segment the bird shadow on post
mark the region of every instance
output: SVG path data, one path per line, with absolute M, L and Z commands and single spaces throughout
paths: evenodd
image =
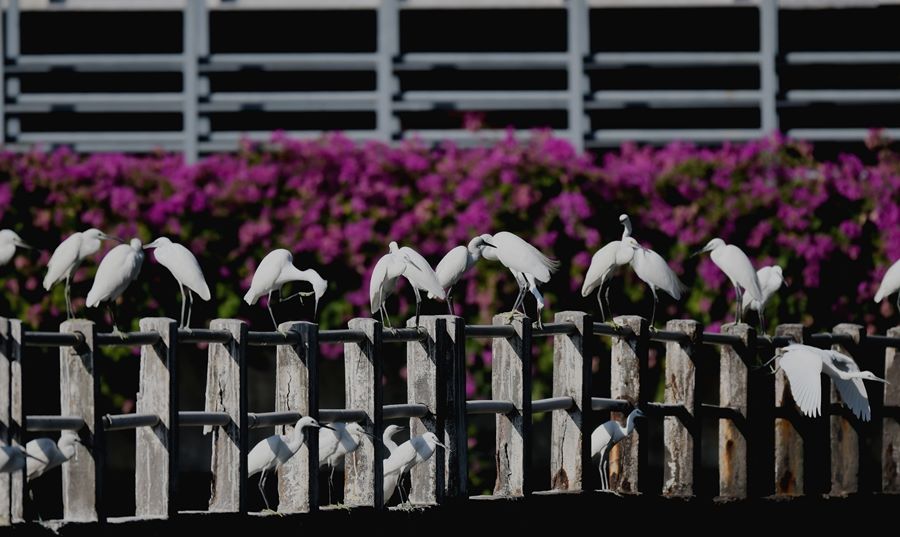
M 447 394 L 446 375 L 447 357 L 447 319 L 442 316 L 426 316 L 421 318 L 421 326 L 428 335 L 423 341 L 411 341 L 407 343 L 407 403 L 424 404 L 428 410 L 427 416 L 410 418 L 410 438 L 432 431 L 440 439 L 445 439 L 445 425 Z M 414 466 L 410 471 L 411 489 L 409 493 L 409 502 L 415 504 L 432 505 L 442 503 L 445 487 L 445 454 L 443 449 L 435 449 L 433 455 L 427 460 Z M 415 327 L 416 318 L 407 320 L 407 327 Z
M 307 322 L 285 322 L 278 327 L 282 333 L 295 332 L 299 334 L 299 342 L 296 346 L 279 344 L 276 351 L 276 381 L 275 410 L 279 412 L 292 411 L 318 420 L 318 325 Z M 278 468 L 278 513 L 312 512 L 318 510 L 318 430 L 307 429 L 305 441 L 297 453 Z M 293 435 L 294 424 L 281 426 L 280 434 Z
M 900 424 L 897 414 L 890 416 L 885 415 L 882 421 L 882 492 L 888 494 L 900 494 Z M 900 405 L 900 356 L 897 348 L 887 347 L 885 353 L 885 370 L 884 378 L 890 383 L 884 385 L 884 397 L 883 402 L 886 411 L 889 407 L 895 411 Z M 887 331 L 887 336 L 893 338 L 900 338 L 900 327 L 893 327 Z
M 99 398 L 100 377 L 97 371 L 95 356 L 95 346 L 96 328 L 93 322 L 81 319 L 72 319 L 61 324 L 60 333 L 82 333 L 85 342 L 78 348 L 64 346 L 60 348 L 60 415 L 83 418 L 86 428 L 82 435 L 82 443 L 76 443 L 74 456 L 62 467 L 63 481 L 63 502 L 64 520 L 69 521 L 89 522 L 103 520 L 102 501 L 103 437 L 103 426 L 100 413 L 95 409 Z
M 577 327 L 574 334 L 559 334 L 553 336 L 553 397 L 572 397 L 573 405 L 569 410 L 553 410 L 551 417 L 551 458 L 550 463 L 551 489 L 561 491 L 593 490 L 590 451 L 591 432 L 595 426 L 591 406 L 591 362 L 594 348 L 593 324 L 591 316 L 583 312 L 568 311 L 555 314 L 554 323 L 572 323 Z
M 494 496 L 521 497 L 531 493 L 527 470 L 531 460 L 531 387 L 532 321 L 527 317 L 516 316 L 512 321 L 516 335 L 508 338 L 498 337 L 493 339 L 492 356 L 492 400 L 510 401 L 516 407 L 512 413 L 496 415 L 496 469 L 497 475 L 494 490 Z M 498 314 L 492 319 L 495 325 L 507 325 L 508 314 Z
M 365 428 L 367 433 L 378 440 L 364 434 L 359 446 L 349 457 L 345 457 L 345 482 L 344 503 L 349 506 L 383 508 L 383 445 L 380 440 L 382 432 L 382 407 L 383 403 L 381 350 L 382 346 L 382 324 L 371 318 L 354 318 L 349 323 L 349 329 L 364 331 L 365 339 L 360 342 L 349 342 L 344 344 L 345 376 L 345 404 L 347 408 L 361 410 L 366 413 Z
M 627 337 L 613 337 L 610 393 L 612 399 L 623 399 L 638 404 L 643 401 L 641 397 L 641 372 L 646 369 L 649 348 L 648 341 L 648 321 L 638 316 L 622 316 L 614 318 L 616 323 L 626 327 L 633 336 Z M 641 462 L 646 460 L 647 446 L 640 443 L 640 433 L 645 430 L 643 422 L 634 432 L 612 447 L 609 457 L 609 484 L 610 490 L 628 494 L 639 492 Z M 612 412 L 610 417 L 624 426 L 628 415 L 622 412 Z
M 701 438 L 700 403 L 696 396 L 697 370 L 693 355 L 699 343 L 703 330 L 702 324 L 694 320 L 670 320 L 666 326 L 666 331 L 681 332 L 686 335 L 686 342 L 666 342 L 665 379 L 665 404 L 670 405 L 680 405 L 683 416 L 665 416 L 664 421 L 664 472 L 663 495 L 673 497 L 690 497 L 695 495 L 700 469 Z
M 140 330 L 146 332 L 153 331 L 160 334 L 160 340 L 154 345 L 141 346 L 139 385 L 136 407 L 137 414 L 152 414 L 159 417 L 159 422 L 154 427 L 139 427 L 135 429 L 135 507 L 137 517 L 171 517 L 177 514 L 176 498 L 178 470 L 178 397 L 177 350 L 178 324 L 171 318 L 145 318 L 140 320 Z
M 232 419 L 226 426 L 204 426 L 203 434 L 212 434 L 212 448 L 211 465 L 212 477 L 209 510 L 216 512 L 235 512 L 246 513 L 248 435 L 247 406 L 246 346 L 247 325 L 242 321 L 231 319 L 215 319 L 210 325 L 211 330 L 226 330 L 233 336 L 228 343 L 210 343 L 208 349 L 208 362 L 205 407 L 206 412 L 226 412 Z

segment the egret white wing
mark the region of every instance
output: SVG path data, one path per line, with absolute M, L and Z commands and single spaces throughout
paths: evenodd
M 56 466 L 56 461 L 59 451 L 56 442 L 49 438 L 43 437 L 29 441 L 26 445 L 26 471 L 27 479 L 30 480 L 37 478 Z
M 457 246 L 449 251 L 441 260 L 438 264 L 435 270 L 439 284 L 442 288 L 446 289 L 456 284 L 469 267 L 468 266 L 469 255 L 468 250 L 465 246 Z
M 890 267 L 883 278 L 879 288 L 874 298 L 875 302 L 879 302 L 884 298 L 892 294 L 900 289 L 900 260 L 898 260 Z
M 102 260 L 97 270 L 92 287 L 87 295 L 86 306 L 95 307 L 103 300 L 115 300 L 136 276 L 143 260 L 143 253 L 134 251 L 129 244 L 122 244 L 112 249 Z
M 330 457 L 336 453 L 339 443 L 339 439 L 340 433 L 336 424 L 330 425 L 336 429 L 334 430 L 328 429 L 323 427 L 319 429 L 319 447 L 318 454 L 320 467 L 327 465 Z
M 402 273 L 405 268 L 405 264 L 395 256 L 389 253 L 380 258 L 376 264 L 371 275 L 369 287 L 370 305 L 373 314 L 377 312 L 394 290 L 396 285 L 396 279 Z
M 53 252 L 47 266 L 47 273 L 43 281 L 43 285 L 44 289 L 49 291 L 53 285 L 65 277 L 78 261 L 78 256 L 81 244 L 82 234 L 79 231 L 66 238 Z
M 804 414 L 810 417 L 815 417 L 821 415 L 821 386 L 822 358 L 818 350 L 804 345 L 789 345 L 779 360 L 779 366 L 785 373 L 788 379 L 793 398 Z
M 542 252 L 526 241 L 514 234 L 507 232 L 501 232 L 494 235 L 491 242 L 497 247 L 499 260 L 508 268 L 533 275 L 539 281 L 545 283 L 549 281 L 550 275 L 558 269 L 559 261 L 548 258 Z
M 651 285 L 663 290 L 676 300 L 680 300 L 682 294 L 687 288 L 659 254 L 652 250 L 644 248 L 636 248 L 631 262 L 632 266 L 639 278 Z
M 406 267 L 402 275 L 419 289 L 427 292 L 441 300 L 445 299 L 446 294 L 438 279 L 438 277 L 434 270 L 424 257 L 412 248 L 406 247 L 399 248 L 399 254 L 407 260 Z
M 593 458 L 600 457 L 603 452 L 608 448 L 612 438 L 613 422 L 606 422 L 595 428 L 591 435 L 591 457 Z
M 721 256 L 714 257 L 714 262 L 727 274 L 734 278 L 741 287 L 745 290 L 756 300 L 762 301 L 762 293 L 757 275 L 750 260 L 742 250 L 734 245 L 726 245 Z
M 192 252 L 182 245 L 177 243 L 171 243 L 156 249 L 155 256 L 158 262 L 168 269 L 176 279 L 194 292 L 205 301 L 210 300 L 210 292 L 199 264 Z
M 871 421 L 871 410 L 864 382 L 861 378 L 842 379 L 832 376 L 832 381 L 840 394 L 843 402 L 862 421 Z M 856 363 L 849 357 L 835 351 L 827 351 L 830 359 L 824 362 L 824 368 L 832 367 L 845 373 L 856 373 L 861 370 Z
M 612 241 L 601 248 L 593 255 L 590 265 L 584 279 L 582 290 L 582 296 L 586 297 L 601 285 L 609 276 L 616 264 L 616 252 L 623 242 L 618 241 Z

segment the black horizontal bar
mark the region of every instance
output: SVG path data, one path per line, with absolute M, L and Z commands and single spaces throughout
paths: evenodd
M 548 398 L 532 401 L 532 413 L 539 413 L 556 410 L 568 410 L 574 406 L 574 400 L 570 397 L 567 396 L 563 397 L 558 397 Z
M 83 344 L 85 340 L 83 334 L 79 333 L 46 332 L 30 331 L 26 331 L 24 336 L 25 346 L 44 347 L 53 347 L 76 346 Z
M 81 429 L 85 425 L 84 421 L 81 417 L 73 416 L 43 415 L 30 415 L 26 417 L 25 429 L 29 431 L 54 431 L 71 430 L 76 431 Z
M 224 330 L 198 329 L 178 329 L 178 339 L 180 343 L 228 343 L 232 340 L 232 336 L 231 332 Z
M 95 344 L 99 346 L 128 346 L 151 345 L 155 344 L 160 341 L 160 333 L 153 331 L 149 332 L 132 332 L 116 334 L 114 333 L 102 333 L 96 334 Z
M 427 338 L 427 334 L 424 329 L 410 328 L 398 328 L 396 329 L 387 329 L 383 330 L 382 337 L 382 342 L 402 342 L 421 341 Z
M 809 337 L 809 343 L 821 346 L 828 346 L 836 344 L 847 346 L 851 346 L 855 345 L 853 338 L 848 334 L 819 333 L 813 334 Z
M 356 409 L 319 409 L 319 420 L 323 422 L 344 422 L 348 423 L 353 422 L 362 422 L 366 420 L 367 414 L 364 410 Z
M 777 348 L 781 347 L 785 347 L 793 343 L 797 343 L 793 338 L 786 336 L 776 336 L 772 337 L 764 336 L 759 336 L 757 339 L 758 346 L 767 346 Z
M 134 414 L 112 415 L 108 414 L 103 417 L 104 430 L 108 431 L 112 431 L 134 429 L 142 427 L 152 427 L 158 424 L 160 420 L 159 416 L 152 414 Z
M 710 417 L 720 419 L 728 419 L 733 420 L 742 418 L 744 416 L 736 408 L 716 405 L 703 403 L 701 404 L 701 408 L 705 417 Z
M 663 342 L 690 343 L 690 336 L 686 333 L 674 331 L 656 330 L 650 332 L 650 340 L 654 341 Z
M 471 415 L 478 414 L 507 414 L 516 410 L 515 406 L 511 401 L 493 400 L 474 400 L 470 401 L 466 401 L 466 413 Z
M 592 397 L 591 404 L 592 410 L 598 411 L 605 410 L 609 410 L 623 412 L 628 410 L 631 408 L 631 404 L 626 400 Z
M 252 429 L 257 428 L 274 427 L 274 426 L 294 424 L 302 417 L 301 413 L 289 411 L 282 411 L 280 412 L 248 413 L 248 427 Z
M 532 334 L 534 336 L 567 335 L 577 333 L 577 326 L 573 323 L 548 323 L 539 328 L 533 329 Z
M 179 411 L 179 421 L 181 427 L 214 426 L 226 426 L 231 422 L 231 418 L 229 414 L 225 412 L 188 411 L 187 411 Z
M 336 330 L 323 330 L 318 332 L 318 342 L 360 342 L 366 340 L 366 335 L 364 331 L 360 330 L 340 329 Z
M 411 418 L 414 417 L 420 418 L 428 415 L 428 409 L 426 405 L 422 404 L 391 404 L 389 405 L 384 405 L 382 412 L 383 419 Z
M 300 336 L 298 332 L 294 331 L 290 331 L 283 333 L 278 331 L 268 332 L 249 331 L 247 334 L 247 345 L 252 346 L 267 346 L 290 345 L 296 345 L 300 343 Z
M 867 335 L 866 340 L 867 342 L 885 347 L 900 348 L 900 338 L 881 335 Z
M 645 413 L 651 415 L 674 416 L 678 416 L 682 414 L 687 414 L 687 409 L 682 404 L 660 403 L 651 402 L 653 403 L 642 403 L 640 406 Z
M 511 325 L 467 325 L 465 328 L 465 336 L 468 337 L 493 338 L 501 338 L 515 337 L 516 333 L 514 327 Z
M 743 345 L 743 342 L 739 336 L 732 334 L 728 334 L 709 332 L 704 332 L 702 335 L 702 342 L 708 344 L 713 344 L 735 346 L 739 346 Z
M 625 326 L 615 326 L 611 324 L 603 322 L 594 322 L 592 327 L 594 335 L 604 335 L 609 336 L 631 338 L 635 337 L 633 330 Z

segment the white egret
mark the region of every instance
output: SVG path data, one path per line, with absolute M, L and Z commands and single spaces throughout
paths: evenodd
M 480 258 L 484 249 L 493 246 L 485 237 L 490 237 L 483 235 L 471 239 L 467 246 L 458 246 L 450 250 L 439 262 L 435 270 L 440 285 L 446 292 L 449 315 L 454 315 L 451 298 L 453 287 L 467 271 L 471 269 Z M 436 298 L 429 291 L 428 298 Z
M 862 421 L 870 421 L 871 411 L 863 379 L 887 384 L 887 381 L 876 376 L 871 371 L 861 371 L 852 358 L 836 351 L 799 344 L 793 344 L 786 347 L 778 362 L 778 367 L 784 371 L 789 381 L 792 396 L 804 415 L 811 417 L 821 416 L 822 412 L 821 408 L 822 394 L 820 376 L 823 372 L 829 376 L 838 390 L 845 405 Z
M 80 442 L 78 435 L 73 431 L 66 430 L 62 432 L 58 442 L 46 437 L 34 439 L 28 442 L 25 447 L 27 456 L 26 470 L 27 478 L 30 481 L 41 476 L 72 458 L 75 454 L 76 448 L 75 444 Z
M 446 299 L 446 294 L 439 281 L 437 275 L 423 256 L 410 247 L 401 247 L 393 240 L 389 245 L 389 253 L 379 259 L 374 268 L 370 280 L 369 292 L 371 310 L 373 314 L 380 311 L 382 318 L 382 322 L 390 327 L 389 318 L 386 313 L 385 304 L 387 299 L 394 291 L 396 287 L 396 281 L 401 275 L 407 279 L 413 289 L 416 300 L 416 327 L 419 327 L 419 316 L 421 299 L 420 290 L 425 291 L 435 298 L 441 300 Z
M 395 425 L 392 424 L 385 428 L 382 437 L 382 442 L 388 451 L 388 455 L 393 454 L 398 447 L 397 443 L 393 439 L 394 436 L 401 431 L 406 429 L 406 427 Z
M 279 301 L 283 302 L 299 296 L 302 303 L 302 297 L 311 295 L 315 296 L 314 319 L 316 315 L 318 303 L 327 288 L 328 283 L 313 269 L 299 270 L 293 264 L 293 256 L 287 249 L 276 249 L 265 256 L 253 275 L 250 288 L 244 296 L 244 301 L 249 305 L 254 305 L 261 296 L 268 295 L 267 307 L 276 330 L 278 326 L 272 308 L 272 292 L 279 291 Z M 286 284 L 293 281 L 307 281 L 313 286 L 313 292 L 298 292 L 287 297 L 281 297 L 281 288 Z
M 91 228 L 83 232 L 75 232 L 62 241 L 52 254 L 47 266 L 47 273 L 43 281 L 43 288 L 48 291 L 61 280 L 65 279 L 65 296 L 68 318 L 74 318 L 74 313 L 71 303 L 70 287 L 76 271 L 84 259 L 94 254 L 100 249 L 103 240 L 114 240 L 118 242 L 124 242 L 116 237 L 110 236 L 95 228 Z
M 706 252 L 711 252 L 711 257 L 713 261 L 728 277 L 735 289 L 736 295 L 736 322 L 741 323 L 742 298 L 743 296 L 742 289 L 748 293 L 752 299 L 762 302 L 763 298 L 760 283 L 752 264 L 746 254 L 738 246 L 727 244 L 720 238 L 714 238 L 708 242 L 706 246 L 694 255 Z
M 383 485 L 383 499 L 385 503 L 389 500 L 403 475 L 416 465 L 429 459 L 433 454 L 437 446 L 447 449 L 445 445 L 441 443 L 433 432 L 427 432 L 422 435 L 413 437 L 396 448 L 384 462 L 383 467 L 384 478 Z
M 115 302 L 132 281 L 136 279 L 140 271 L 144 257 L 141 240 L 134 238 L 127 244 L 122 244 L 111 249 L 101 261 L 96 273 L 93 284 L 87 296 L 86 307 L 95 307 L 106 300 L 113 323 L 115 333 L 120 333 L 117 324 L 115 313 Z
M 33 247 L 23 241 L 19 235 L 15 231 L 8 229 L 0 230 L 0 266 L 5 265 L 10 262 L 14 255 L 17 247 L 28 249 L 33 249 Z
M 521 293 L 523 289 L 528 289 L 528 284 L 524 274 L 516 270 L 510 269 L 519 287 L 519 292 Z M 494 261 L 499 261 L 496 248 L 492 246 L 488 246 L 483 249 L 482 253 L 482 257 L 487 260 Z M 543 296 L 535 286 L 531 291 L 537 302 L 543 306 Z M 522 306 L 521 314 L 525 315 L 524 306 Z M 489 235 L 482 235 L 489 238 L 492 237 Z
M 190 324 L 191 311 L 193 299 L 192 291 L 205 301 L 210 301 L 210 292 L 199 264 L 192 252 L 182 245 L 171 241 L 166 237 L 160 237 L 142 248 L 146 249 L 155 249 L 154 254 L 155 258 L 160 264 L 168 269 L 178 283 L 182 296 L 180 324 L 181 328 L 188 328 Z M 186 321 L 185 318 L 185 302 L 188 303 Z
M 651 328 L 655 320 L 655 314 L 658 302 L 657 289 L 663 290 L 675 300 L 680 300 L 683 293 L 687 288 L 659 254 L 652 250 L 641 246 L 634 238 L 629 236 L 622 241 L 624 247 L 632 249 L 633 252 L 630 263 L 637 276 L 650 287 L 654 301 L 650 323 Z
M 304 429 L 309 428 L 331 428 L 327 425 L 320 425 L 313 417 L 303 416 L 296 424 L 291 435 L 272 435 L 258 442 L 248 454 L 248 477 L 261 472 L 258 488 L 263 497 L 267 510 L 269 506 L 264 490 L 266 474 L 277 469 L 291 458 L 300 448 L 304 442 Z
M 627 416 L 626 425 L 624 429 L 619 422 L 615 420 L 607 421 L 596 428 L 591 434 L 591 457 L 598 466 L 601 479 L 601 488 L 606 491 L 609 487 L 609 478 L 608 474 L 609 456 L 611 449 L 634 431 L 636 418 L 644 417 L 643 411 L 636 408 Z
M 885 274 L 882 280 L 878 290 L 874 298 L 875 302 L 877 303 L 894 293 L 900 290 L 900 259 L 891 266 Z M 897 301 L 897 310 L 900 311 L 900 294 L 898 294 Z
M 559 269 L 559 261 L 551 259 L 546 256 L 536 248 L 513 233 L 503 231 L 487 238 L 488 242 L 493 245 L 496 250 L 496 255 L 500 262 L 512 271 L 519 271 L 537 300 L 537 318 L 538 328 L 542 327 L 541 312 L 544 305 L 539 293 L 537 293 L 537 282 L 547 283 L 552 273 Z M 523 302 L 527 291 L 525 287 L 520 285 L 520 292 L 510 313 L 511 320 L 520 302 Z
M 0 446 L 0 473 L 13 473 L 22 470 L 26 465 L 26 452 L 23 446 L 14 445 Z
M 777 265 L 761 267 L 757 272 L 757 277 L 760 284 L 762 295 L 762 301 L 755 300 L 748 294 L 743 296 L 742 307 L 744 310 L 749 309 L 757 311 L 759 318 L 761 332 L 765 333 L 766 330 L 764 316 L 764 310 L 768 302 L 780 288 L 784 283 L 783 272 L 781 267 Z
M 342 464 L 346 455 L 357 450 L 364 436 L 371 436 L 361 424 L 354 422 L 349 423 L 339 422 L 330 423 L 331 429 L 323 427 L 319 429 L 319 468 L 328 466 L 332 469 L 329 478 L 329 504 L 331 497 L 331 491 L 333 475 L 336 468 Z

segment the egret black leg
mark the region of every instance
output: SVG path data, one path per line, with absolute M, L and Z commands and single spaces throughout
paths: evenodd
M 65 281 L 65 296 L 67 311 L 67 318 L 70 319 L 74 318 L 74 314 L 73 309 L 71 304 L 70 285 L 70 275 L 67 275 Z
M 606 288 L 604 295 L 606 303 L 607 311 L 610 317 L 614 319 L 612 315 L 610 302 L 608 296 L 610 287 L 607 283 Z
M 189 288 L 187 291 L 188 303 L 187 314 L 187 318 L 185 326 L 186 330 L 190 328 L 192 308 L 193 299 L 192 292 Z
M 186 297 L 183 284 L 179 280 L 179 286 L 181 294 L 182 301 L 181 302 L 181 311 L 179 328 L 183 328 L 185 325 L 185 308 L 187 300 Z
M 271 510 L 266 497 L 265 490 L 266 472 L 267 471 L 263 470 L 258 484 L 258 487 L 262 496 L 267 511 Z
M 653 298 L 653 304 L 650 325 L 651 330 L 653 328 L 655 321 L 655 314 L 657 309 L 658 301 L 658 296 L 656 292 L 655 288 L 651 287 Z
M 606 315 L 604 311 L 603 303 L 602 298 L 602 294 L 603 285 L 601 284 L 602 285 L 598 288 L 597 295 L 597 299 L 599 304 L 601 315 L 602 321 L 606 323 Z
M 451 286 L 447 291 L 446 300 L 447 302 L 449 315 L 453 316 L 454 315 L 454 311 L 452 305 L 452 291 L 453 287 Z
M 273 312 L 272 307 L 272 291 L 268 292 L 267 304 L 267 308 L 276 331 L 278 330 L 278 325 Z
M 418 328 L 419 326 L 420 310 L 421 298 L 419 290 L 414 285 L 413 288 L 416 300 L 416 308 L 415 323 L 415 327 Z

